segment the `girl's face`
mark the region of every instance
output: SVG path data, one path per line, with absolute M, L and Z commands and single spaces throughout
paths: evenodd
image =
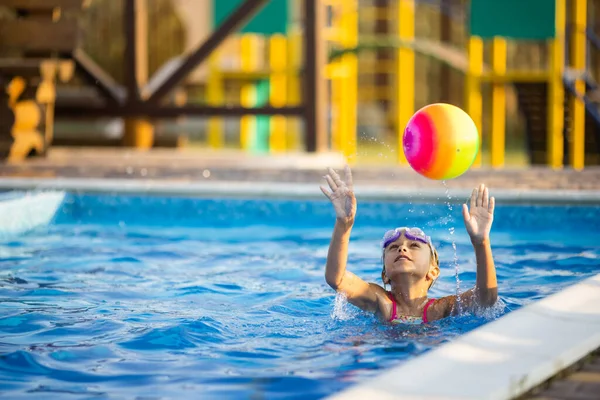
M 412 275 L 417 278 L 425 278 L 432 268 L 435 267 L 432 255 L 432 251 L 429 245 L 416 240 L 411 240 L 406 237 L 404 231 L 398 238 L 392 242 L 385 248 L 384 255 L 385 274 L 389 279 L 393 280 L 401 275 L 408 274 Z

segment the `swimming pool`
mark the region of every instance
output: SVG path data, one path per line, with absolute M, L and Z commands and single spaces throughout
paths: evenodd
M 386 327 L 338 299 L 324 281 L 324 262 L 334 220 L 330 204 L 324 201 L 204 199 L 150 196 L 69 195 L 50 227 L 0 242 L 0 388 L 3 393 L 23 397 L 86 397 L 100 395 L 112 397 L 225 398 L 320 398 L 407 360 L 503 314 L 548 295 L 598 272 L 600 249 L 595 221 L 600 213 L 600 206 L 497 206 L 492 236 L 499 281 L 500 305 L 487 315 L 457 317 L 419 328 Z M 442 276 L 432 290 L 435 297 L 472 286 L 475 278 L 473 257 L 457 206 L 359 201 L 358 216 L 350 249 L 350 269 L 368 280 L 379 281 L 378 241 L 387 228 L 405 225 L 422 226 L 433 238 L 442 260 Z M 456 283 L 453 242 L 460 274 Z

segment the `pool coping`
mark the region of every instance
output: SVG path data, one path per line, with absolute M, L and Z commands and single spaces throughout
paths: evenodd
M 60 190 L 81 193 L 144 194 L 201 197 L 224 197 L 308 199 L 324 199 L 318 184 L 308 183 L 219 181 L 192 182 L 184 181 L 170 181 L 146 179 L 92 178 L 0 178 L 0 190 L 18 190 L 37 191 Z M 358 200 L 424 202 L 442 203 L 463 201 L 469 197 L 471 190 L 461 188 L 439 189 L 408 187 L 392 187 L 380 185 L 362 185 L 354 189 Z M 533 203 L 538 204 L 600 204 L 600 190 L 566 190 L 540 189 L 532 190 L 510 189 L 496 189 L 492 192 L 498 203 L 513 204 Z
M 399 366 L 386 370 L 375 377 L 328 397 L 329 400 L 397 399 L 426 400 L 459 399 L 512 399 L 526 394 L 532 389 L 579 361 L 600 347 L 600 273 L 592 277 L 568 287 L 559 292 L 503 316 Z
M 41 193 L 29 192 L 15 192 L 0 193 L 0 237 L 15 236 L 22 234 L 39 227 L 47 226 L 52 220 L 63 203 L 65 195 L 65 191 L 46 191 Z

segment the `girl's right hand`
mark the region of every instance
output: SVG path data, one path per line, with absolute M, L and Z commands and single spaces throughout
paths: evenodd
M 354 221 L 357 206 L 355 196 L 353 190 L 353 184 L 351 171 L 349 166 L 346 164 L 345 171 L 345 181 L 342 181 L 340 177 L 332 168 L 328 168 L 328 173 L 325 177 L 331 190 L 332 191 L 327 190 L 323 185 L 319 187 L 324 194 L 333 204 L 336 214 L 337 219 L 346 224 L 352 224 Z

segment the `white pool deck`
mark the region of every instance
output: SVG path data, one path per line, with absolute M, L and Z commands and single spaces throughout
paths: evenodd
M 329 397 L 336 400 L 394 399 L 427 400 L 458 399 L 511 399 L 523 394 L 600 347 L 600 273 L 544 299 L 503 316 L 397 367 L 385 371 L 375 377 Z M 278 197 L 311 199 L 322 198 L 317 185 L 301 184 L 230 182 L 184 183 L 140 180 L 66 178 L 0 178 L 0 190 L 10 191 L 0 195 L 0 234 L 19 234 L 50 222 L 61 204 L 65 191 L 119 194 L 152 194 L 205 197 L 236 196 L 269 198 Z M 600 191 L 502 190 L 495 193 L 497 200 L 512 203 L 545 203 L 600 204 Z M 391 189 L 363 186 L 357 191 L 357 198 L 387 201 L 448 201 L 447 193 L 441 191 Z M 469 191 L 454 190 L 449 193 L 452 198 L 467 198 Z

